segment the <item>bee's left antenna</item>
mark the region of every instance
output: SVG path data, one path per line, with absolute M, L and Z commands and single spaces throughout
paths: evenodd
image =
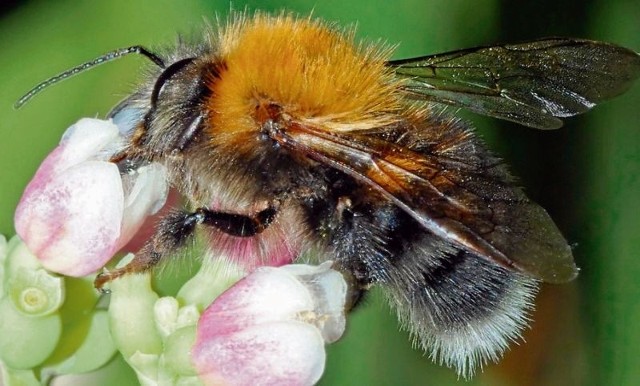
M 102 64 L 122 57 L 129 54 L 134 53 L 143 55 L 161 68 L 165 68 L 165 63 L 160 57 L 141 46 L 133 46 L 131 47 L 118 49 L 100 56 L 100 57 L 84 63 L 65 71 L 42 82 L 34 87 L 25 94 L 14 104 L 14 108 L 18 109 L 43 90 L 48 87 L 63 80 L 89 69 Z

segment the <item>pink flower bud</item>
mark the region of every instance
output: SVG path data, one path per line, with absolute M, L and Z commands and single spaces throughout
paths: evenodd
M 124 140 L 117 127 L 112 122 L 94 119 L 82 119 L 68 129 L 58 147 L 46 158 L 25 190 L 15 214 L 15 224 L 17 232 L 29 248 L 41 261 L 44 267 L 52 271 L 71 276 L 84 276 L 99 269 L 128 241 L 134 236 L 146 217 L 158 210 L 164 203 L 167 193 L 167 187 L 164 167 L 154 164 L 146 166 L 129 175 L 121 176 L 117 166 L 108 160 L 123 148 Z
M 208 385 L 309 385 L 317 382 L 324 371 L 325 353 L 324 344 L 337 340 L 345 330 L 345 303 L 347 286 L 341 274 L 329 268 L 330 263 L 318 266 L 292 265 L 277 268 L 261 267 L 226 291 L 205 310 L 199 321 L 196 342 L 192 350 L 192 358 L 201 380 Z

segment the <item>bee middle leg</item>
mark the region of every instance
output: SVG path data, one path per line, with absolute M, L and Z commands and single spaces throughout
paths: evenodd
M 210 226 L 230 235 L 238 237 L 251 237 L 264 231 L 273 221 L 277 213 L 275 207 L 270 207 L 257 213 L 253 216 L 214 211 L 204 208 L 199 208 L 195 212 L 177 211 L 172 212 L 162 218 L 157 227 L 154 235 L 135 256 L 131 262 L 124 267 L 112 271 L 100 273 L 96 278 L 94 284 L 96 288 L 101 289 L 108 282 L 128 274 L 145 272 L 152 268 L 182 247 L 193 237 L 197 225 L 201 224 L 206 226 Z

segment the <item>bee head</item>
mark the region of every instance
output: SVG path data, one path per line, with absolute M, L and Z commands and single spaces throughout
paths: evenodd
M 144 115 L 133 136 L 133 140 L 138 147 L 145 149 L 145 153 L 152 156 L 173 154 L 186 150 L 193 141 L 198 139 L 206 121 L 207 111 L 205 103 L 211 94 L 210 82 L 218 76 L 218 66 L 207 58 L 194 56 L 177 60 L 166 67 L 155 79 L 149 92 L 133 96 L 124 101 L 121 108 L 116 110 L 125 110 L 129 108 L 140 109 L 143 105 Z

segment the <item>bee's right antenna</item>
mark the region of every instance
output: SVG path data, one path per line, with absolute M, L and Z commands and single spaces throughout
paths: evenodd
M 165 67 L 165 63 L 160 57 L 141 46 L 133 46 L 131 47 L 119 49 L 105 54 L 97 58 L 72 68 L 46 80 L 37 85 L 26 93 L 14 104 L 14 108 L 18 109 L 43 90 L 48 87 L 63 80 L 89 69 L 102 64 L 122 57 L 129 54 L 134 53 L 141 54 L 163 69 Z

